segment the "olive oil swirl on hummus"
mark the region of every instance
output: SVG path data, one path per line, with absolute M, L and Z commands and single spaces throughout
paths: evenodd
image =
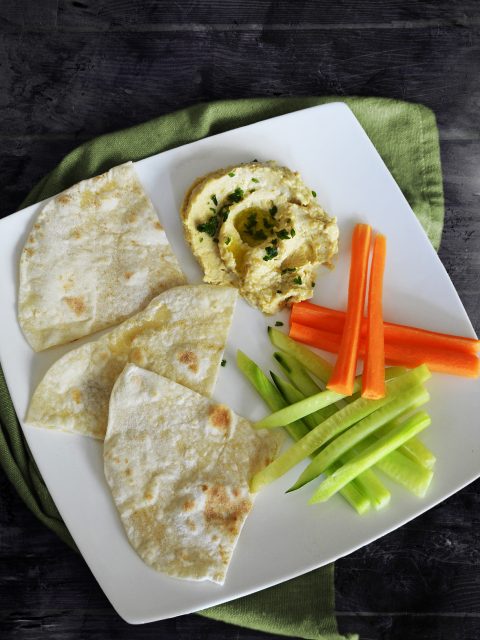
M 194 254 L 204 271 L 204 281 L 213 284 L 229 284 L 238 288 L 241 295 L 253 306 L 268 314 L 275 313 L 289 303 L 309 299 L 313 294 L 316 270 L 321 263 L 329 267 L 338 249 L 338 229 L 335 218 L 329 217 L 316 200 L 316 194 L 307 187 L 297 173 L 271 162 L 262 163 L 253 162 L 221 169 L 198 179 L 190 188 L 185 197 L 181 212 L 186 236 Z

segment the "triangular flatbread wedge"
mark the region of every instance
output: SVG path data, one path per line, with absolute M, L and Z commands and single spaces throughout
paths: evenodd
M 253 504 L 253 497 L 249 490 L 249 479 L 273 459 L 278 451 L 281 436 L 265 431 L 255 431 L 247 420 L 235 415 L 226 405 L 220 405 L 166 378 L 129 364 L 116 381 L 110 400 L 108 427 L 104 447 L 104 463 L 105 475 L 130 543 L 145 563 L 159 571 L 175 577 L 196 580 L 209 580 L 222 584 L 243 524 Z
M 35 351 L 66 343 L 116 324 L 142 309 L 156 296 L 167 289 L 187 283 L 151 202 L 130 162 L 113 168 L 104 174 L 78 183 L 50 200 L 41 210 L 27 239 L 20 258 L 20 278 L 18 312 L 19 322 L 26 338 Z
M 109 399 L 114 382 L 127 363 L 131 362 L 172 379 L 204 395 L 210 395 L 214 387 L 233 314 L 237 291 L 230 287 L 220 287 L 212 285 L 188 285 L 171 289 L 159 295 L 142 311 L 97 339 L 67 353 L 51 366 L 33 394 L 26 420 L 28 425 L 82 434 L 103 439 L 107 424 Z

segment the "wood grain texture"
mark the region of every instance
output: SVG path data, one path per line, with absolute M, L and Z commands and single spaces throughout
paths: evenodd
M 202 100 L 277 95 L 381 95 L 423 103 L 434 109 L 439 123 L 446 203 L 446 219 L 440 254 L 478 333 L 480 329 L 480 172 L 480 4 L 477 0 L 423 1 L 415 0 L 313 1 L 216 0 L 211 2 L 148 0 L 2 0 L 0 8 L 0 217 L 15 210 L 33 185 L 71 149 L 98 134 L 128 126 Z M 360 633 L 362 640 L 477 640 L 480 636 L 480 485 L 477 481 L 423 516 L 336 563 L 337 608 L 341 630 Z M 230 637 L 249 640 L 272 637 L 256 631 L 239 629 L 192 615 L 139 627 L 130 627 L 115 614 L 83 560 L 64 545 L 27 510 L 4 475 L 0 471 L 0 639 L 33 640 L 44 636 L 52 640 L 165 638 L 222 640 Z

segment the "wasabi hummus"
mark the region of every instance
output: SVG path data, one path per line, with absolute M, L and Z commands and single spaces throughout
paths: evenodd
M 252 162 L 219 170 L 197 180 L 190 188 L 185 197 L 181 212 L 186 236 L 195 256 L 203 268 L 205 282 L 215 284 L 229 284 L 238 288 L 241 295 L 253 306 L 268 314 L 274 313 L 289 303 L 311 298 L 317 269 L 321 263 L 331 267 L 331 260 L 337 252 L 338 228 L 335 219 L 328 216 L 316 201 L 316 194 L 307 187 L 297 173 L 273 163 Z

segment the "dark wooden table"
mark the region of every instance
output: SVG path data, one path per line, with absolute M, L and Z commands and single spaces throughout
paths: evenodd
M 69 151 L 85 140 L 200 101 L 225 98 L 297 95 L 367 95 L 386 96 L 424 103 L 435 111 L 439 123 L 446 201 L 445 227 L 440 255 L 478 332 L 480 328 L 480 2 L 476 0 L 431 0 L 296 1 L 230 0 L 173 2 L 152 0 L 0 0 L 0 216 L 13 212 L 33 185 Z M 480 636 L 480 483 L 476 482 L 414 521 L 336 563 L 336 605 L 341 631 L 360 633 L 362 640 L 477 640 Z M 81 558 L 66 547 L 31 515 L 0 471 L 0 638 L 14 640 L 49 639 L 170 638 L 268 638 L 265 634 L 229 626 L 192 615 L 140 627 L 130 627 L 116 615 Z

